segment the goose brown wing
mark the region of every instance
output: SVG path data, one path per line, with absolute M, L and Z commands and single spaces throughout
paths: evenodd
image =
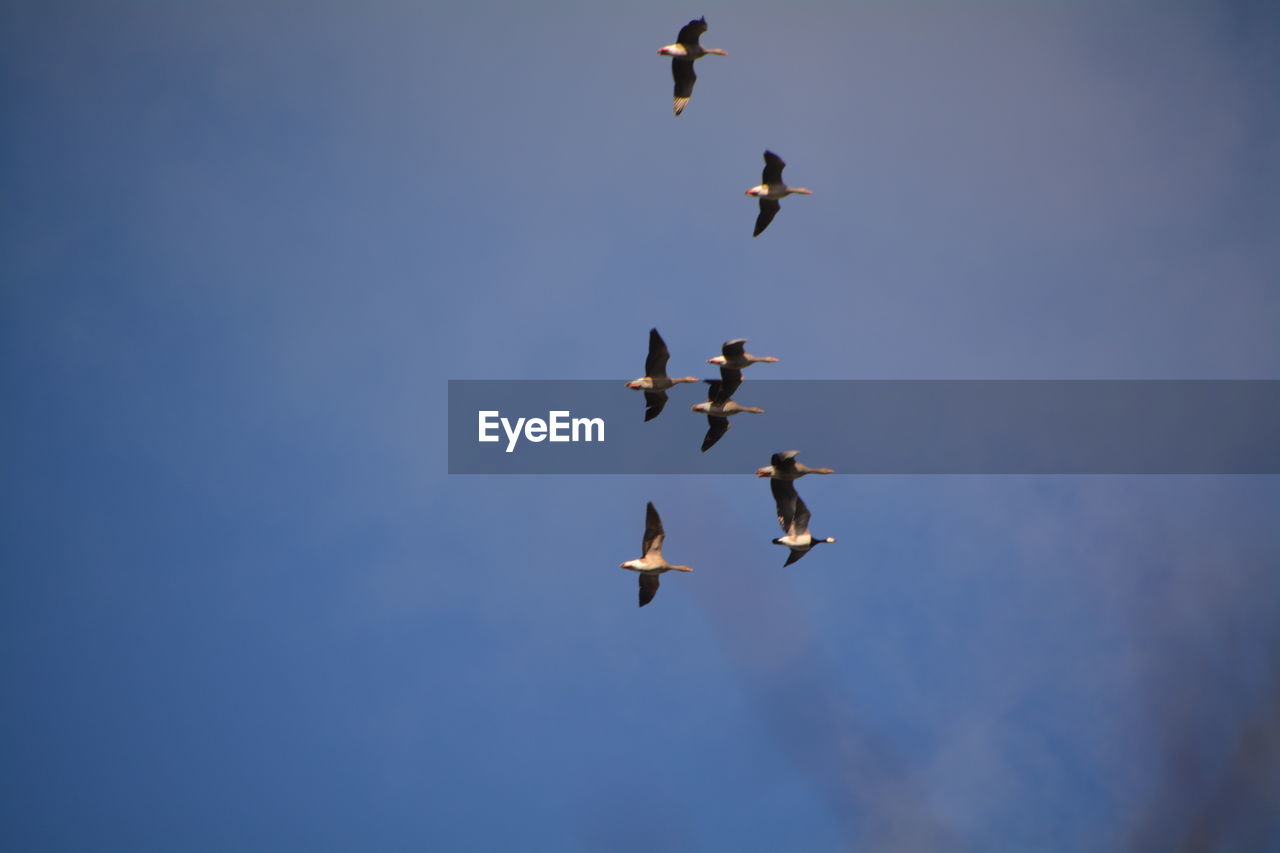
M 708 419 L 709 427 L 702 443 L 700 451 L 705 452 L 710 448 L 715 445 L 730 427 L 728 419 L 723 417 L 708 415 Z
M 734 339 L 722 343 L 722 354 L 727 360 L 732 361 L 740 359 L 745 356 L 745 345 L 748 339 Z
M 647 407 L 644 420 L 647 422 L 657 417 L 664 409 L 668 401 L 668 396 L 666 391 L 645 391 L 644 395 Z
M 782 172 L 786 165 L 784 161 L 771 151 L 764 151 L 765 166 L 762 173 L 762 183 L 771 185 L 776 184 L 782 184 Z
M 708 401 L 719 408 L 729 401 L 741 384 L 741 372 L 735 369 L 729 369 L 721 368 L 721 380 L 704 380 L 709 385 L 708 392 Z
M 811 549 L 791 549 L 788 557 L 784 565 L 784 567 L 788 566 L 796 562 L 805 556 Z
M 660 576 L 655 573 L 643 572 L 639 574 L 639 607 L 642 607 L 652 601 L 658 591 L 660 583 Z
M 759 207 L 760 211 L 756 221 L 753 233 L 753 237 L 758 236 L 765 230 L 780 210 L 780 202 L 775 199 L 759 198 Z
M 686 46 L 694 46 L 698 45 L 701 34 L 707 31 L 708 27 L 704 17 L 691 21 L 680 29 L 677 39 L 677 43 Z
M 770 484 L 776 507 L 777 517 L 781 528 L 784 534 L 790 535 L 799 498 L 793 483 L 787 480 L 771 479 Z
M 650 331 L 648 352 L 645 363 L 645 375 L 652 378 L 659 378 L 666 375 L 666 368 L 669 358 L 669 352 L 665 343 L 655 327 Z
M 795 458 L 799 452 L 795 450 L 772 454 L 771 463 L 773 467 L 775 476 L 782 474 L 794 474 L 796 470 L 796 462 Z
M 791 523 L 788 535 L 801 535 L 808 532 L 811 516 L 809 511 L 802 498 L 801 499 L 797 493 L 795 502 L 794 517 Z
M 642 553 L 646 558 L 653 554 L 660 555 L 664 538 L 664 532 L 661 519 L 653 504 L 650 501 L 647 505 L 645 534 L 642 546 Z
M 694 68 L 694 61 L 685 57 L 672 57 L 672 75 L 674 83 L 674 98 L 687 100 L 691 97 L 697 77 Z

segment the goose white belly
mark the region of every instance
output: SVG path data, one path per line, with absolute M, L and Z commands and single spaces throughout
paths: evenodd
M 639 572 L 648 572 L 661 571 L 667 568 L 665 562 L 650 561 L 642 558 L 624 562 L 619 567 Z
M 668 390 L 674 386 L 674 381 L 668 377 L 663 377 L 656 379 L 646 376 L 631 381 L 626 383 L 627 387 L 637 390 L 646 390 L 659 391 Z
M 658 54 L 678 58 L 686 59 L 693 61 L 706 55 L 708 51 L 700 45 L 687 46 L 682 44 L 677 43 L 665 46 L 659 49 Z

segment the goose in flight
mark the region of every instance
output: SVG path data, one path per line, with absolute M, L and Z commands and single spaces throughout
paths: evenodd
M 696 404 L 690 408 L 694 413 L 706 413 L 709 427 L 701 446 L 702 453 L 715 445 L 730 427 L 728 417 L 744 412 L 760 414 L 765 412 L 762 408 L 742 406 L 730 399 L 741 383 L 740 371 L 722 368 L 722 378 L 718 380 L 703 380 L 709 384 L 707 401 Z
M 785 545 L 791 552 L 783 566 L 788 566 L 802 558 L 816 545 L 837 542 L 834 537 L 816 538 L 809 533 L 810 513 L 802 499 L 796 493 L 793 516 L 788 524 L 783 525 L 784 536 L 771 540 L 773 544 Z M 794 495 L 794 485 L 785 481 L 770 481 L 774 483 L 784 483 L 791 488 Z
M 674 96 L 673 107 L 675 116 L 679 116 L 684 110 L 691 98 L 696 78 L 694 64 L 697 59 L 709 54 L 728 56 L 725 50 L 703 48 L 699 43 L 700 36 L 709 29 L 704 17 L 697 20 L 691 21 L 680 30 L 676 43 L 659 48 L 658 54 L 672 57 L 672 74 L 674 82 Z
M 755 471 L 757 477 L 769 477 L 771 490 L 776 504 L 778 521 L 784 532 L 788 530 L 794 518 L 799 498 L 793 482 L 808 473 L 827 474 L 835 473 L 833 469 L 825 468 L 811 468 L 795 461 L 798 451 L 793 450 L 774 454 L 771 459 L 772 464 Z
M 780 360 L 775 357 L 758 357 L 747 353 L 743 350 L 748 339 L 736 339 L 725 342 L 722 346 L 722 354 L 708 359 L 708 363 L 720 365 L 723 370 L 727 368 L 734 371 L 740 371 L 756 363 L 776 363 Z
M 758 198 L 760 211 L 754 228 L 753 237 L 763 233 L 780 209 L 780 199 L 792 194 L 812 195 L 812 190 L 800 187 L 789 187 L 782 181 L 782 172 L 786 165 L 782 159 L 772 152 L 765 150 L 764 155 L 765 164 L 762 175 L 762 183 L 745 191 L 746 195 Z
M 665 536 L 661 518 L 650 501 L 647 506 L 645 532 L 642 546 L 643 556 L 637 559 L 621 563 L 620 568 L 636 571 L 639 575 L 639 608 L 652 601 L 659 587 L 659 578 L 662 573 L 672 570 L 692 573 L 693 569 L 687 566 L 670 564 L 663 558 L 662 549 Z
M 692 376 L 673 378 L 667 376 L 666 367 L 669 357 L 669 350 L 655 327 L 650 332 L 648 353 L 645 363 L 646 375 L 626 383 L 626 387 L 644 392 L 647 407 L 645 417 L 646 422 L 658 416 L 668 402 L 667 390 L 679 383 L 697 383 L 698 379 Z
M 755 473 L 757 477 L 768 477 L 779 480 L 792 481 L 810 473 L 826 475 L 835 473 L 833 469 L 827 468 L 815 468 L 796 461 L 797 449 L 771 455 L 771 465 L 758 469 Z

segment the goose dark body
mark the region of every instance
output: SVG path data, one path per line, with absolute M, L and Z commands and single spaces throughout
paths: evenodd
M 815 474 L 826 475 L 836 473 L 832 468 L 810 467 L 797 461 L 798 450 L 791 450 L 771 455 L 771 465 L 758 469 L 755 473 L 759 477 L 770 477 L 776 480 L 794 480 L 809 474 Z
M 700 37 L 708 28 L 704 17 L 690 22 L 680 29 L 676 43 L 659 48 L 658 54 L 672 57 L 671 71 L 674 83 L 673 98 L 673 111 L 676 116 L 681 115 L 692 96 L 694 85 L 697 79 L 694 66 L 696 60 L 706 55 L 729 55 L 724 50 L 703 48 L 700 44 Z
M 809 531 L 810 513 L 802 498 L 794 492 L 794 487 L 789 481 L 770 481 L 789 486 L 794 497 L 794 504 L 791 510 L 792 516 L 788 524 L 783 524 L 784 536 L 771 540 L 773 544 L 785 545 L 791 551 L 783 567 L 788 566 L 803 558 L 813 548 L 821 544 L 835 543 L 836 539 L 832 537 L 818 538 L 811 535 Z M 782 510 L 780 507 L 780 524 L 782 524 Z M 779 494 L 775 490 L 775 498 Z
M 645 422 L 651 420 L 660 414 L 668 402 L 667 390 L 677 384 L 684 383 L 697 383 L 697 378 L 693 376 L 673 378 L 667 376 L 666 369 L 670 355 L 666 345 L 656 328 L 650 330 L 648 353 L 646 357 L 645 368 L 646 375 L 626 383 L 628 388 L 644 391 L 646 403 Z
M 694 570 L 687 566 L 670 564 L 665 559 L 662 552 L 665 534 L 661 519 L 653 503 L 647 503 L 645 531 L 642 546 L 643 557 L 622 563 L 619 567 L 639 572 L 639 591 L 638 606 L 643 607 L 652 601 L 659 587 L 659 576 L 668 571 L 692 572 Z
M 771 356 L 759 357 L 745 352 L 746 338 L 728 340 L 722 344 L 721 355 L 708 358 L 708 363 L 720 365 L 722 369 L 729 368 L 739 372 L 757 363 L 777 363 L 779 359 Z
M 764 153 L 765 164 L 762 174 L 762 183 L 745 191 L 745 195 L 759 198 L 759 211 L 752 237 L 758 236 L 766 229 L 780 210 L 780 199 L 792 194 L 812 195 L 812 191 L 802 187 L 789 187 L 783 182 L 782 173 L 786 163 L 777 155 L 767 149 Z
M 757 407 L 742 406 L 730 399 L 741 383 L 741 372 L 731 368 L 721 368 L 721 380 L 703 380 L 709 385 L 707 401 L 693 406 L 692 411 L 707 414 L 709 427 L 701 447 L 702 453 L 714 446 L 730 427 L 728 417 L 744 412 L 763 414 L 764 410 Z
M 731 399 L 732 395 L 741 384 L 741 374 L 737 371 L 727 371 L 722 369 L 722 380 L 705 380 L 708 384 L 708 401 L 715 409 L 722 409 Z M 717 443 L 731 426 L 727 416 L 708 414 L 707 418 L 709 426 L 701 446 L 701 452 L 705 452 Z

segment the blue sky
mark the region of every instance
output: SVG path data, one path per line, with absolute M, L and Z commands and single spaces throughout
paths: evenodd
M 1260 849 L 1280 847 L 1276 790 L 1280 484 L 1268 477 L 833 477 L 801 484 L 818 532 L 841 540 L 782 572 L 768 488 L 751 477 L 464 478 L 446 476 L 444 398 L 447 379 L 628 379 L 638 375 L 651 325 L 668 340 L 673 374 L 696 373 L 727 337 L 781 358 L 769 378 L 1280 378 L 1279 14 L 1274 3 L 667 4 L 153 3 L 0 3 L 2 357 L 4 457 L 0 592 L 0 846 L 24 850 L 938 850 Z M 669 580 L 643 611 L 619 562 L 638 556 L 646 500 L 664 514 L 668 557 L 698 570 Z M 669 63 L 655 55 L 687 19 L 706 14 L 712 47 L 685 115 L 671 117 Z M 762 151 L 769 147 L 814 196 L 789 199 L 767 233 L 751 240 Z

